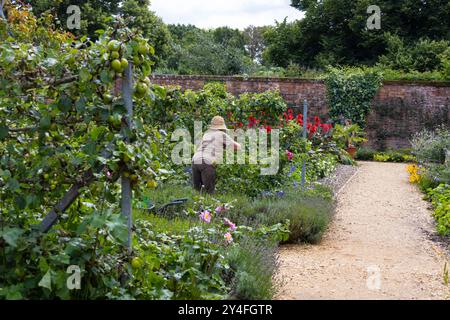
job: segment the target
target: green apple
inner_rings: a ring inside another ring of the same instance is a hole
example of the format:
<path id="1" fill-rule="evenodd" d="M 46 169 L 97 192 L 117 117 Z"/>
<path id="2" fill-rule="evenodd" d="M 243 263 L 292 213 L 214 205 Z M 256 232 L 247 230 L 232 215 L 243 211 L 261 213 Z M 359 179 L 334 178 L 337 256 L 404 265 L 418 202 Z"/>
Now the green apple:
<path id="1" fill-rule="evenodd" d="M 116 40 L 111 40 L 108 44 L 108 49 L 111 51 L 118 51 L 120 50 L 120 46 L 121 46 L 120 42 Z"/>
<path id="2" fill-rule="evenodd" d="M 139 82 L 136 87 L 136 90 L 139 95 L 144 95 L 148 92 L 148 88 L 147 84 L 143 83 L 144 82 Z"/>
<path id="3" fill-rule="evenodd" d="M 139 56 L 138 57 L 137 55 L 133 57 L 133 61 L 134 65 L 138 66 L 138 64 L 139 66 L 142 62 Z"/>
<path id="4" fill-rule="evenodd" d="M 139 257 L 135 257 L 134 259 L 133 257 L 131 264 L 134 269 L 138 269 L 142 268 L 143 264 L 142 258 L 141 260 Z"/>
<path id="5" fill-rule="evenodd" d="M 121 56 L 120 55 L 118 51 L 112 51 L 111 54 L 111 58 L 113 59 L 117 59 Z"/>
<path id="6" fill-rule="evenodd" d="M 147 55 L 149 53 L 149 49 L 147 44 L 140 44 L 138 48 L 138 52 L 143 55 Z"/>
<path id="7" fill-rule="evenodd" d="M 111 62 L 111 66 L 114 71 L 119 73 L 123 72 L 122 67 L 121 61 L 117 59 L 116 59 Z"/>
<path id="8" fill-rule="evenodd" d="M 127 68 L 129 64 L 128 60 L 124 58 L 123 57 L 120 61 L 121 63 L 121 67 L 123 70 Z"/>
<path id="9" fill-rule="evenodd" d="M 110 94 L 107 93 L 103 95 L 103 102 L 106 104 L 108 104 L 112 102 L 113 100 L 113 96 Z"/>

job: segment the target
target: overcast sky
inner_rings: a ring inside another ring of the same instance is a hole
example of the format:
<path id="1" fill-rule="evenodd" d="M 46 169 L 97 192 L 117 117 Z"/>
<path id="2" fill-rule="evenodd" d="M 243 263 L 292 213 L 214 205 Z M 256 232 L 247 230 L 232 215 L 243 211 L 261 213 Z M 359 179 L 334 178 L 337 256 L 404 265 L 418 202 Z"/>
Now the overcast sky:
<path id="1" fill-rule="evenodd" d="M 205 28 L 209 28 L 221 26 L 228 26 L 236 28 L 243 29 L 249 25 L 261 26 L 264 25 L 273 25 L 275 20 L 281 21 L 287 16 L 289 21 L 299 19 L 303 17 L 302 13 L 294 8 L 290 7 L 290 0 L 151 0 L 151 9 L 167 23 L 193 24 L 199 27 Z"/>

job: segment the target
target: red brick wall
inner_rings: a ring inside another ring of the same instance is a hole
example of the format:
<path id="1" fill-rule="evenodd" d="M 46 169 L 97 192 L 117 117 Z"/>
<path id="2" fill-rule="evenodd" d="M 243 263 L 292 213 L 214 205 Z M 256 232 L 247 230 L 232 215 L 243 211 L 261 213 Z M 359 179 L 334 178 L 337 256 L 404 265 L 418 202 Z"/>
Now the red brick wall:
<path id="1" fill-rule="evenodd" d="M 379 149 L 408 147 L 410 138 L 414 133 L 426 128 L 433 128 L 443 123 L 450 127 L 450 83 L 414 82 L 400 81 L 402 82 L 385 82 L 373 102 L 374 107 L 368 119 L 367 129 L 369 138 L 369 145 Z M 200 90 L 206 82 L 218 81 L 225 83 L 229 92 L 236 95 L 246 92 L 262 92 L 277 88 L 290 106 L 301 106 L 304 99 L 308 100 L 312 114 L 327 117 L 326 89 L 323 81 L 313 80 L 270 78 L 256 78 L 209 76 L 191 76 L 153 75 L 152 82 L 165 86 L 176 85 L 186 89 Z"/>

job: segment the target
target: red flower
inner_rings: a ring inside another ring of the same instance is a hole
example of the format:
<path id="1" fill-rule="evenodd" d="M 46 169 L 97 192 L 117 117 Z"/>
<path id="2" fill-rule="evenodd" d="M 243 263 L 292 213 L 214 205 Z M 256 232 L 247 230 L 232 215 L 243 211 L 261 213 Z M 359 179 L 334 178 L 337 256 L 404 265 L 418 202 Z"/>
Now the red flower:
<path id="1" fill-rule="evenodd" d="M 324 133 L 328 133 L 332 128 L 333 126 L 330 124 L 324 124 L 322 128 Z"/>
<path id="2" fill-rule="evenodd" d="M 249 128 L 253 128 L 255 126 L 257 122 L 256 118 L 252 117 L 249 117 L 249 122 L 248 126 Z"/>
<path id="3" fill-rule="evenodd" d="M 272 131 L 272 127 L 270 126 L 266 126 L 265 128 L 267 132 L 267 133 L 271 133 Z"/>
<path id="4" fill-rule="evenodd" d="M 317 116 L 315 116 L 314 119 L 315 124 L 320 124 L 321 121 L 319 117 Z"/>

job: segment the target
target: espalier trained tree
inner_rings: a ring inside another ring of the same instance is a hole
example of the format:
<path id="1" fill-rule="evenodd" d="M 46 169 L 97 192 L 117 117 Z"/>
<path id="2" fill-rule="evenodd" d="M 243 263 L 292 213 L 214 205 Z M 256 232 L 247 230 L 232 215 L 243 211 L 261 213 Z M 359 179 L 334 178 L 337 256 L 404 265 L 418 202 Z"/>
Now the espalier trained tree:
<path id="1" fill-rule="evenodd" d="M 67 298 L 69 294 L 65 286 L 65 278 L 50 267 L 53 263 L 65 265 L 77 264 L 88 274 L 104 271 L 125 264 L 114 260 L 106 254 L 126 252 L 122 249 L 127 237 L 127 230 L 117 207 L 120 202 L 120 186 L 116 182 L 120 177 L 128 179 L 136 192 L 140 186 L 153 185 L 160 167 L 157 139 L 158 132 L 145 124 L 140 116 L 150 103 L 149 78 L 154 50 L 143 37 L 125 27 L 120 17 L 113 30 L 99 32 L 99 40 L 94 43 L 84 38 L 77 40 L 70 34 L 54 29 L 50 15 L 37 19 L 28 11 L 9 6 L 7 20 L 0 19 L 0 250 L 2 282 L 0 297 L 15 298 L 39 294 L 36 288 L 53 288 L 50 279 L 59 279 L 60 297 Z M 132 75 L 134 116 L 128 117 L 121 88 L 125 70 L 131 66 L 128 75 Z M 43 235 L 37 227 L 48 212 L 53 212 L 57 226 L 50 235 Z M 84 255 L 77 255 L 68 249 L 70 241 L 80 241 L 71 248 L 85 247 Z M 101 277 L 83 277 L 84 281 L 100 281 Z M 105 257 L 105 265 L 100 265 L 103 253 Z M 102 246 L 102 254 L 96 251 Z M 93 293 L 86 289 L 87 294 Z"/>
<path id="2" fill-rule="evenodd" d="M 154 51 L 142 37 L 119 25 L 112 33 L 104 33 L 96 44 L 83 39 L 76 41 L 70 35 L 49 29 L 51 16 L 37 22 L 28 12 L 12 10 L 9 15 L 10 22 L 9 26 L 3 22 L 1 26 L 0 67 L 1 72 L 0 109 L 1 122 L 0 135 L 2 146 L 1 178 L 4 204 L 8 209 L 21 211 L 51 205 L 73 184 L 78 183 L 84 186 L 94 181 L 113 181 L 114 174 L 123 171 L 130 172 L 136 185 L 137 176 L 151 178 L 152 166 L 149 141 L 141 119 L 135 118 L 128 126 L 125 122 L 125 108 L 120 87 L 124 71 L 132 60 L 135 87 L 134 92 L 134 103 L 137 110 L 148 104 L 149 79 Z M 126 145 L 124 140 L 130 140 L 132 144 Z"/>

